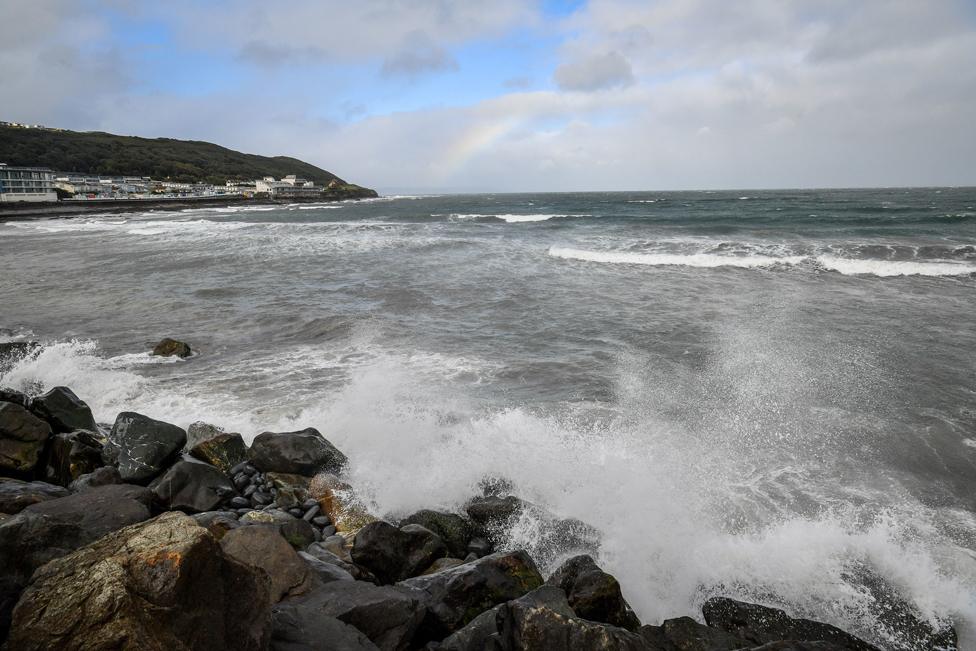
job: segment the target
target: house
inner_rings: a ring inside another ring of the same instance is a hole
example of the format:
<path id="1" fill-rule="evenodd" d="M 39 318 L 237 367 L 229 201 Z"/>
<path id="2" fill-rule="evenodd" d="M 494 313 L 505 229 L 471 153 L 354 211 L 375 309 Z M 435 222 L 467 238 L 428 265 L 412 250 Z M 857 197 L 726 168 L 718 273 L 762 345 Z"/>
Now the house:
<path id="1" fill-rule="evenodd" d="M 49 168 L 29 167 L 14 167 L 0 162 L 0 202 L 4 203 L 15 202 L 57 202 L 57 195 L 54 188 L 54 174 Z"/>

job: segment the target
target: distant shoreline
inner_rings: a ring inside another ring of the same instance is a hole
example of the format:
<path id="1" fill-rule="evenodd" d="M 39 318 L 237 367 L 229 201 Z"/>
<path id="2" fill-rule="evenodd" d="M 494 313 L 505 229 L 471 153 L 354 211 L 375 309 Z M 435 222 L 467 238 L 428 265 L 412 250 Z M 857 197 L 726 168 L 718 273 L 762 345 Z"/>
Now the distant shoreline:
<path id="1" fill-rule="evenodd" d="M 198 207 L 215 207 L 245 205 L 287 205 L 297 203 L 324 203 L 364 198 L 347 196 L 331 197 L 297 197 L 284 200 L 264 198 L 247 198 L 236 196 L 230 196 L 226 198 L 210 197 L 189 197 L 185 198 L 98 200 L 72 201 L 52 203 L 23 203 L 0 205 L 0 222 L 29 220 L 56 217 L 71 217 L 94 213 L 111 212 L 136 212 L 148 210 L 169 210 Z"/>

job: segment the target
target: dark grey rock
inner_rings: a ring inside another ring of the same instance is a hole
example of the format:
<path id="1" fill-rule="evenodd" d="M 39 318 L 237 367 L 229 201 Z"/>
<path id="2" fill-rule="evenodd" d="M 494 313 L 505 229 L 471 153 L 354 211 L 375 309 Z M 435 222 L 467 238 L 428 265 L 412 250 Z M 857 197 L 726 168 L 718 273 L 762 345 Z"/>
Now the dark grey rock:
<path id="1" fill-rule="evenodd" d="M 306 602 L 293 600 L 288 600 L 275 605 L 272 611 L 272 633 L 270 647 L 270 651 L 378 651 L 378 647 L 374 644 L 359 630 L 333 617 L 323 616 Z"/>
<path id="2" fill-rule="evenodd" d="M 851 651 L 879 651 L 876 647 L 834 626 L 810 620 L 790 618 L 783 610 L 724 598 L 711 598 L 701 607 L 706 623 L 711 627 L 720 629 L 741 638 L 754 645 L 759 645 L 782 640 L 817 641 L 831 642 Z"/>
<path id="3" fill-rule="evenodd" d="M 241 462 L 247 459 L 247 448 L 241 435 L 237 433 L 220 433 L 198 442 L 190 448 L 190 454 L 195 457 L 218 468 L 225 473 L 230 474 L 230 470 Z"/>
<path id="4" fill-rule="evenodd" d="M 44 394 L 33 399 L 29 408 L 39 417 L 47 421 L 55 433 L 70 432 L 77 430 L 99 431 L 89 406 L 84 402 L 67 387 L 58 386 L 53 388 Z"/>
<path id="5" fill-rule="evenodd" d="M 226 532 L 220 542 L 221 547 L 225 553 L 243 564 L 262 569 L 271 580 L 270 589 L 270 601 L 276 603 L 286 596 L 304 594 L 311 588 L 310 571 L 306 563 L 279 533 L 276 527 L 268 526 L 242 526 Z"/>
<path id="6" fill-rule="evenodd" d="M 473 554 L 478 558 L 485 556 L 491 553 L 492 547 L 490 543 L 484 538 L 477 537 L 471 539 L 467 545 L 466 550 L 469 554 Z"/>
<path id="7" fill-rule="evenodd" d="M 326 516 L 315 516 L 311 521 L 313 525 L 320 527 L 325 527 L 329 525 L 331 520 Z"/>
<path id="8" fill-rule="evenodd" d="M 0 513 L 13 514 L 18 513 L 30 505 L 49 500 L 69 496 L 69 491 L 62 487 L 39 481 L 28 482 L 10 478 L 0 477 Z"/>
<path id="9" fill-rule="evenodd" d="M 215 511 L 209 511 L 196 514 L 192 516 L 197 523 L 206 528 L 219 540 L 229 531 L 237 528 L 241 525 L 238 520 L 235 513 L 231 512 Z"/>
<path id="10" fill-rule="evenodd" d="M 310 568 L 315 574 L 318 580 L 324 583 L 346 580 L 351 581 L 355 579 L 351 573 L 343 568 L 338 564 L 324 561 L 315 556 L 304 551 L 300 551 L 299 556 L 308 564 Z"/>
<path id="11" fill-rule="evenodd" d="M 301 517 L 307 521 L 312 521 L 316 517 L 320 510 L 320 506 L 317 504 L 307 510 Z"/>
<path id="12" fill-rule="evenodd" d="M 176 457 L 185 444 L 186 434 L 181 428 L 134 412 L 122 412 L 117 417 L 103 451 L 103 456 L 106 464 L 117 466 L 124 481 L 133 483 L 146 484 L 161 473 Z"/>
<path id="13" fill-rule="evenodd" d="M 514 496 L 487 496 L 473 499 L 466 505 L 465 510 L 473 522 L 483 528 L 491 528 L 505 525 L 525 508 L 526 503 Z"/>
<path id="14" fill-rule="evenodd" d="M 322 472 L 338 473 L 347 461 L 345 455 L 341 452 L 312 427 L 301 431 L 279 433 L 265 432 L 254 438 L 249 454 L 251 463 L 261 471 L 267 472 L 290 473 L 309 476 Z"/>
<path id="15" fill-rule="evenodd" d="M 103 443 L 95 432 L 84 430 L 77 430 L 73 432 L 56 434 L 49 440 L 44 472 L 45 480 L 65 486 L 81 476 L 90 473 L 104 465 L 102 458 Z"/>
<path id="16" fill-rule="evenodd" d="M 639 620 L 623 596 L 618 581 L 611 575 L 601 570 L 592 557 L 588 555 L 580 555 L 567 560 L 547 579 L 547 584 L 557 586 L 566 593 L 569 605 L 578 616 L 591 621 L 606 623 L 635 632 L 641 625 Z"/>
<path id="17" fill-rule="evenodd" d="M 316 531 L 312 525 L 306 521 L 295 518 L 280 525 L 279 530 L 282 536 L 297 550 L 302 550 L 306 548 L 315 541 L 315 537 Z"/>
<path id="18" fill-rule="evenodd" d="M 38 463 L 45 444 L 51 434 L 51 428 L 48 423 L 37 417 L 21 405 L 9 402 L 0 402 L 0 469 L 23 474 L 29 473 Z"/>
<path id="19" fill-rule="evenodd" d="M 189 452 L 194 446 L 203 441 L 218 435 L 224 433 L 223 429 L 217 426 L 207 423 L 201 421 L 197 421 L 189 425 L 186 431 L 187 435 L 187 440 L 185 449 Z M 231 474 L 235 474 L 241 470 L 236 466 Z"/>
<path id="20" fill-rule="evenodd" d="M 170 338 L 164 338 L 154 347 L 152 354 L 158 356 L 176 356 L 182 358 L 191 357 L 192 353 L 190 346 L 184 342 Z"/>
<path id="21" fill-rule="evenodd" d="M 428 567 L 436 559 L 447 555 L 447 548 L 436 534 L 418 525 L 408 525 L 400 529 L 384 521 L 374 521 L 364 526 L 358 531 L 351 553 L 354 562 L 367 568 L 383 583 L 392 583 L 418 574 Z"/>
<path id="22" fill-rule="evenodd" d="M 30 397 L 23 393 L 8 387 L 2 387 L 0 390 L 0 402 L 10 402 L 29 409 L 30 403 Z"/>
<path id="23" fill-rule="evenodd" d="M 99 486 L 119 484 L 123 483 L 118 469 L 113 466 L 104 466 L 94 470 L 90 473 L 82 475 L 70 483 L 69 490 L 73 492 L 78 492 Z"/>
<path id="24" fill-rule="evenodd" d="M 409 515 L 400 522 L 401 526 L 408 524 L 418 524 L 432 531 L 440 537 L 447 546 L 450 553 L 455 556 L 462 557 L 467 553 L 468 544 L 473 534 L 473 527 L 468 520 L 457 514 L 440 512 L 428 509 L 424 509 Z"/>
<path id="25" fill-rule="evenodd" d="M 235 508 L 240 509 L 244 509 L 249 510 L 250 502 L 247 498 L 239 496 L 233 497 L 230 501 L 230 505 Z"/>
<path id="26" fill-rule="evenodd" d="M 212 510 L 225 501 L 222 495 L 228 492 L 236 496 L 236 491 L 225 474 L 213 466 L 200 462 L 184 460 L 177 462 L 149 485 L 159 503 L 169 510 L 179 510 L 191 513 L 203 512 Z"/>
<path id="27" fill-rule="evenodd" d="M 0 372 L 5 372 L 14 366 L 18 361 L 34 354 L 40 347 L 37 342 L 31 342 L 17 341 L 15 342 L 4 342 L 0 343 Z"/>

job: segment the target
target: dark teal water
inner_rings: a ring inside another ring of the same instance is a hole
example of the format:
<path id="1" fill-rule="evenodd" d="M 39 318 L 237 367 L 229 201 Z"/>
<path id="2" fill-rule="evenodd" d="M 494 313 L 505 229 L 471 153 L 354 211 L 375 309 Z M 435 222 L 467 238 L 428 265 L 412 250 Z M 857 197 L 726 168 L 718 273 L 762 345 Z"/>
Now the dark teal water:
<path id="1" fill-rule="evenodd" d="M 529 498 L 604 531 L 601 561 L 617 574 L 645 622 L 691 612 L 703 598 L 718 591 L 768 601 L 898 646 L 898 632 L 883 628 L 870 594 L 851 574 L 867 566 L 926 616 L 955 618 L 970 641 L 976 614 L 976 240 L 976 189 L 927 189 L 484 195 L 387 198 L 373 202 L 114 215 L 0 224 L 0 328 L 47 343 L 41 354 L 6 373 L 0 382 L 36 391 L 53 384 L 72 385 L 104 422 L 129 408 L 185 425 L 200 418 L 252 436 L 262 430 L 316 426 L 351 456 L 353 477 L 383 513 L 463 503 L 486 473 L 505 475 Z M 184 362 L 154 360 L 145 353 L 163 335 L 186 339 L 200 353 Z M 511 545 L 527 546 L 548 564 L 556 551 L 537 548 L 536 523 L 526 521 L 512 531 Z"/>

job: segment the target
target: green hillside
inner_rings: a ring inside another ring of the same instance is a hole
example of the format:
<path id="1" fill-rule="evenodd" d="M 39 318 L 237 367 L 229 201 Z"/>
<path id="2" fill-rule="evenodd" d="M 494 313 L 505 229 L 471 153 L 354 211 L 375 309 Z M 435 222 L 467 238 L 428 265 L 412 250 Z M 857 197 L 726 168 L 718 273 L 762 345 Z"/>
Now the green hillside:
<path id="1" fill-rule="evenodd" d="M 0 161 L 11 165 L 40 166 L 59 171 L 104 175 L 149 176 L 155 179 L 183 182 L 204 181 L 221 185 L 228 179 L 251 180 L 265 176 L 282 177 L 291 173 L 314 181 L 324 186 L 338 177 L 330 172 L 297 159 L 283 156 L 270 157 L 241 153 L 208 142 L 179 140 L 164 138 L 151 139 L 98 132 L 83 132 L 38 128 L 27 129 L 0 125 Z"/>

